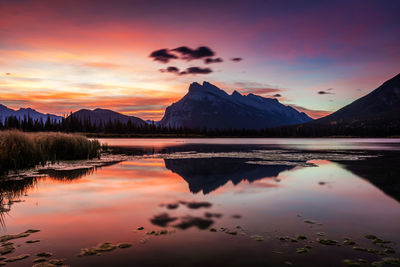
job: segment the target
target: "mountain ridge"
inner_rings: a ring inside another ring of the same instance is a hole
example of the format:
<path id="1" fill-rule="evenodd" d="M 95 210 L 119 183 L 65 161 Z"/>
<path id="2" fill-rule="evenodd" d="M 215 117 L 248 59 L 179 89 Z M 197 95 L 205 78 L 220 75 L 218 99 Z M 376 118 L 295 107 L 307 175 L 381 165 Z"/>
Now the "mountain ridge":
<path id="1" fill-rule="evenodd" d="M 34 120 L 42 120 L 43 122 L 47 121 L 48 116 L 52 122 L 61 122 L 62 118 L 61 116 L 56 115 L 48 113 L 43 113 L 36 111 L 36 110 L 29 107 L 27 108 L 21 108 L 17 110 L 12 109 L 2 104 L 0 104 L 0 122 L 4 123 L 5 119 L 9 117 L 15 117 L 19 120 L 22 121 L 26 116 L 26 118 L 30 117 Z"/>
<path id="2" fill-rule="evenodd" d="M 88 119 L 93 124 L 97 125 L 106 123 L 111 120 L 112 121 L 118 121 L 124 124 L 130 122 L 137 126 L 142 126 L 148 123 L 137 117 L 125 115 L 108 109 L 97 108 L 93 110 L 85 109 L 81 109 L 73 113 L 67 117 L 67 119 L 72 117 L 82 120 Z"/>
<path id="3" fill-rule="evenodd" d="M 202 128 L 219 129 L 228 129 L 232 128 L 241 129 L 255 129 L 270 128 L 276 126 L 296 124 L 307 122 L 312 120 L 307 114 L 298 111 L 291 107 L 283 105 L 276 99 L 266 98 L 252 94 L 242 95 L 236 91 L 230 95 L 221 89 L 210 83 L 204 81 L 202 86 L 196 82 L 190 85 L 187 94 L 178 101 L 167 107 L 163 117 L 160 122 L 160 125 L 178 128 L 183 127 L 202 129 Z"/>
<path id="4" fill-rule="evenodd" d="M 181 129 L 189 128 L 194 131 L 206 128 L 212 130 L 253 129 L 257 130 L 271 128 L 268 132 L 265 132 L 266 136 L 346 136 L 391 136 L 400 134 L 400 74 L 397 74 L 374 90 L 327 116 L 313 120 L 304 113 L 299 112 L 292 107 L 281 104 L 277 99 L 267 98 L 252 94 L 243 95 L 235 90 L 230 94 L 208 82 L 190 84 L 188 91 L 180 100 L 167 107 L 163 118 L 158 122 L 146 122 L 139 118 L 133 116 L 129 116 L 110 110 L 98 108 L 93 110 L 81 109 L 71 114 L 83 120 L 89 118 L 93 124 L 105 123 L 110 120 L 125 123 L 129 122 L 143 126 L 147 124 L 168 129 Z M 20 121 L 29 116 L 35 120 L 40 118 L 44 123 L 49 116 L 53 121 L 60 122 L 63 118 L 57 115 L 40 113 L 31 108 L 22 108 L 14 110 L 0 104 L 0 122 L 4 123 L 5 117 L 16 116 Z M 290 120 L 284 120 L 292 116 L 296 119 Z"/>
<path id="5" fill-rule="evenodd" d="M 349 128 L 363 127 L 367 128 L 373 126 L 378 128 L 380 123 L 382 127 L 386 127 L 390 126 L 394 128 L 400 128 L 400 74 L 398 74 L 369 93 L 359 98 L 347 105 L 329 115 L 309 123 L 311 125 L 336 125 Z"/>

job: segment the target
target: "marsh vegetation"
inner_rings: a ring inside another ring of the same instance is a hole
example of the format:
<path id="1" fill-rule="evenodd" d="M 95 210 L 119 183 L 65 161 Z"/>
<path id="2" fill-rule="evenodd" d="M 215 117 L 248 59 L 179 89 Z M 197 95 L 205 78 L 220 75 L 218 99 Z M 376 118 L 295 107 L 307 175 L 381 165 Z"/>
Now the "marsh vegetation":
<path id="1" fill-rule="evenodd" d="M 70 134 L 51 132 L 28 133 L 15 130 L 0 131 L 0 175 L 8 172 L 14 170 L 33 167 L 38 164 L 44 164 L 50 161 L 88 159 L 100 156 L 100 143 L 96 140 L 90 140 L 83 136 L 74 134 Z"/>

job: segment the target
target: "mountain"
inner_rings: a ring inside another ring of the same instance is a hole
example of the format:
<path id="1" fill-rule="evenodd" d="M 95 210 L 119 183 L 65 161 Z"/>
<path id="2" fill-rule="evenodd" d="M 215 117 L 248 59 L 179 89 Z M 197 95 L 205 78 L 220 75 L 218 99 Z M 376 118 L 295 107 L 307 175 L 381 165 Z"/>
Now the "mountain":
<path id="1" fill-rule="evenodd" d="M 121 114 L 111 110 L 98 108 L 94 110 L 82 109 L 78 111 L 71 114 L 67 119 L 72 116 L 81 120 L 86 120 L 86 119 L 90 120 L 91 123 L 98 125 L 101 123 L 106 123 L 110 121 L 110 120 L 114 122 L 117 121 L 121 122 L 121 123 L 125 124 L 129 121 L 135 125 L 139 126 L 143 126 L 147 123 L 141 119 L 134 116 L 129 116 Z"/>
<path id="2" fill-rule="evenodd" d="M 370 93 L 356 100 L 350 104 L 327 116 L 312 122 L 318 124 L 364 124 L 373 122 L 386 121 L 392 119 L 400 120 L 400 73 L 398 75 L 385 82 L 379 87 Z"/>
<path id="3" fill-rule="evenodd" d="M 340 135 L 367 136 L 391 136 L 400 134 L 400 73 L 391 79 L 385 82 L 375 90 L 333 113 L 327 116 L 302 125 L 294 126 L 295 129 L 287 128 L 287 132 L 296 133 L 303 136 L 317 136 Z"/>
<path id="4" fill-rule="evenodd" d="M 14 116 L 18 118 L 19 120 L 23 120 L 25 116 L 26 118 L 30 117 L 34 120 L 41 120 L 45 122 L 49 116 L 52 122 L 60 122 L 62 119 L 62 117 L 57 115 L 41 113 L 33 109 L 29 108 L 21 108 L 17 110 L 14 110 L 7 107 L 1 104 L 0 105 L 0 122 L 4 122 L 7 117 Z"/>
<path id="5" fill-rule="evenodd" d="M 313 120 L 304 113 L 299 112 L 292 107 L 283 105 L 276 99 L 266 98 L 252 94 L 242 95 L 236 91 L 230 95 L 217 87 L 207 82 L 203 82 L 203 86 L 198 83 L 192 83 L 189 88 L 188 93 L 179 101 L 166 108 L 164 116 L 160 122 L 161 126 L 184 127 L 199 129 L 205 128 L 212 129 L 229 129 L 233 128 L 238 129 L 258 129 L 267 128 L 284 125 L 290 125 L 304 123 Z"/>

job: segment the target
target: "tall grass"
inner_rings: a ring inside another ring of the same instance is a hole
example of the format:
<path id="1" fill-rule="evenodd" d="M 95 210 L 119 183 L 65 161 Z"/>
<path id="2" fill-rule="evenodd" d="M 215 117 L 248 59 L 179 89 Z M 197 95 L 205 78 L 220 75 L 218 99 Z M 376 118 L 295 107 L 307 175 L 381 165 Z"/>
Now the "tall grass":
<path id="1" fill-rule="evenodd" d="M 28 133 L 15 130 L 9 130 L 0 132 L 0 175 L 12 170 L 16 170 L 24 168 L 34 167 L 38 164 L 43 164 L 49 161 L 88 159 L 100 156 L 100 143 L 96 140 L 90 140 L 83 136 L 74 134 L 54 133 L 50 132 Z"/>

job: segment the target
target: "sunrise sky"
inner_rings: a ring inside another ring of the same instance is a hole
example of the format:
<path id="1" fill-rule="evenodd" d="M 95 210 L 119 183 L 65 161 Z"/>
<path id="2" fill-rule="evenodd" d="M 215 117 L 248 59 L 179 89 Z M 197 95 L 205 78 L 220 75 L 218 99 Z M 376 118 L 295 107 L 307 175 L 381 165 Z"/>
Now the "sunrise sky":
<path id="1" fill-rule="evenodd" d="M 328 114 L 376 88 L 383 82 L 400 72 L 400 1 L 395 0 L 369 1 L 234 1 L 161 1 L 145 0 L 141 1 L 93 0 L 0 0 L 0 103 L 12 108 L 31 107 L 43 112 L 61 115 L 83 108 L 106 108 L 145 119 L 160 120 L 166 107 L 183 96 L 191 82 L 209 81 L 230 93 L 234 90 L 247 94 L 251 92 L 268 97 L 276 96 L 283 103 L 291 105 L 315 118 Z M 168 57 L 149 57 L 154 52 Z"/>

